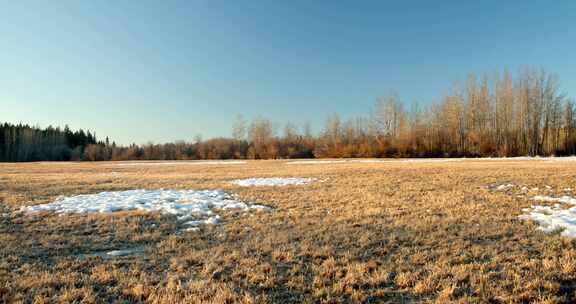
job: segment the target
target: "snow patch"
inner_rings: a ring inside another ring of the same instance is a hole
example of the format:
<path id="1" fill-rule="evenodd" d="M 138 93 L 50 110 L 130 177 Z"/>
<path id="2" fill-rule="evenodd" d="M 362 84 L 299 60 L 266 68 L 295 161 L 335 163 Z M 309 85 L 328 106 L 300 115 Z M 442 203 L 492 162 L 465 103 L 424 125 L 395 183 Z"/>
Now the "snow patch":
<path id="1" fill-rule="evenodd" d="M 532 200 L 546 202 L 555 202 L 554 206 L 544 206 L 538 205 L 523 209 L 524 214 L 520 215 L 518 219 L 525 220 L 532 220 L 540 225 L 538 228 L 546 233 L 551 233 L 557 231 L 561 231 L 561 235 L 567 237 L 576 238 L 576 207 L 564 208 L 562 204 L 576 205 L 576 199 L 568 196 L 563 196 L 558 198 L 546 196 L 535 196 Z"/>
<path id="2" fill-rule="evenodd" d="M 509 183 L 507 184 L 499 184 L 501 185 L 495 184 L 491 184 L 487 186 L 485 186 L 485 188 L 493 191 L 505 191 L 513 188 L 517 186 L 516 185 Z M 522 191 L 526 191 L 527 189 L 526 187 L 522 187 L 521 190 Z"/>
<path id="3" fill-rule="evenodd" d="M 75 255 L 75 257 L 81 260 L 89 259 L 98 257 L 104 259 L 122 258 L 129 257 L 140 256 L 144 254 L 145 248 L 144 246 L 138 246 L 136 247 L 128 248 L 112 250 L 96 251 L 87 253 L 83 253 Z"/>
<path id="4" fill-rule="evenodd" d="M 106 255 L 114 257 L 126 256 L 136 254 L 143 252 L 143 249 L 137 249 L 139 248 L 135 249 L 128 249 L 114 250 L 106 252 Z"/>
<path id="5" fill-rule="evenodd" d="M 140 189 L 132 190 L 101 193 L 58 198 L 53 203 L 22 207 L 21 211 L 32 213 L 46 211 L 62 214 L 79 213 L 109 213 L 121 211 L 138 210 L 175 215 L 184 225 L 196 227 L 205 224 L 215 225 L 221 221 L 219 215 L 215 214 L 215 210 L 235 210 L 239 211 L 262 210 L 270 210 L 270 207 L 254 204 L 249 204 L 236 200 L 222 190 L 147 190 Z"/>
<path id="6" fill-rule="evenodd" d="M 512 184 L 501 184 L 503 185 L 498 185 L 495 189 L 498 191 L 503 191 L 514 187 L 514 185 Z"/>
<path id="7" fill-rule="evenodd" d="M 245 187 L 258 186 L 279 186 L 298 185 L 302 185 L 311 183 L 317 179 L 311 178 L 285 178 L 276 177 L 272 178 L 252 178 L 235 180 L 230 183 Z"/>

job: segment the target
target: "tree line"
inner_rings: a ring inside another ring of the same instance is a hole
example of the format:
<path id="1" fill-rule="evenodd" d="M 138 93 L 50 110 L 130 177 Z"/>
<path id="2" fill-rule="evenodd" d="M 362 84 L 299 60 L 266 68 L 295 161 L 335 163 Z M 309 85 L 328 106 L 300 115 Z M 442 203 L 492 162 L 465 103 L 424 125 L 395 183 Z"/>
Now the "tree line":
<path id="1" fill-rule="evenodd" d="M 97 141 L 95 135 L 81 130 L 76 132 L 50 127 L 43 129 L 20 125 L 4 124 L 0 130 L 0 158 L 4 161 L 59 160 L 153 160 L 238 159 L 314 158 L 365 157 L 467 157 L 542 155 L 572 155 L 576 153 L 576 110 L 574 102 L 559 91 L 558 76 L 546 73 L 542 68 L 524 68 L 514 78 L 507 70 L 500 76 L 495 72 L 491 77 L 472 75 L 461 85 L 456 85 L 438 102 L 423 106 L 413 103 L 409 107 L 395 94 L 378 98 L 367 115 L 343 120 L 336 114 L 329 116 L 322 130 L 314 135 L 309 124 L 299 127 L 289 122 L 281 127 L 266 118 L 257 118 L 249 122 L 239 117 L 234 124 L 231 138 L 196 139 L 190 142 L 121 146 L 105 141 Z"/>
<path id="2" fill-rule="evenodd" d="M 33 161 L 45 161 L 80 160 L 84 158 L 84 149 L 88 146 L 98 144 L 95 135 L 89 131 L 80 130 L 72 131 L 67 125 L 64 129 L 56 128 L 50 126 L 44 129 L 24 124 L 16 124 L 4 123 L 0 125 L 0 161 L 16 162 Z"/>

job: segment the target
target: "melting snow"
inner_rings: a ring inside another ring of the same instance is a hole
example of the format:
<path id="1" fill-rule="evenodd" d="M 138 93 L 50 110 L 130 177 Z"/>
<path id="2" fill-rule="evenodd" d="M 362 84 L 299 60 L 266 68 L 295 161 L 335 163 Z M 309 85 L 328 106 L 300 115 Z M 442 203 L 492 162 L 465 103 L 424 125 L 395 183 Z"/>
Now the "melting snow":
<path id="1" fill-rule="evenodd" d="M 145 250 L 145 246 L 139 246 L 137 247 L 122 249 L 107 251 L 99 251 L 88 253 L 84 253 L 76 255 L 76 257 L 83 260 L 84 259 L 99 257 L 105 259 L 118 258 L 123 257 L 136 256 L 143 255 Z"/>
<path id="2" fill-rule="evenodd" d="M 107 255 L 116 257 L 119 256 L 125 256 L 139 253 L 143 251 L 143 249 L 123 249 L 119 250 L 115 250 L 106 252 Z"/>
<path id="3" fill-rule="evenodd" d="M 215 214 L 214 210 L 236 210 L 240 211 L 259 210 L 270 210 L 268 206 L 249 204 L 236 200 L 222 190 L 141 190 L 133 190 L 101 193 L 58 198 L 53 203 L 22 207 L 20 211 L 31 212 L 51 211 L 59 214 L 76 213 L 105 213 L 132 210 L 154 211 L 177 216 L 178 220 L 185 225 L 196 227 L 203 224 L 217 224 L 220 220 L 219 215 Z"/>
<path id="4" fill-rule="evenodd" d="M 507 184 L 500 184 L 502 185 L 495 184 L 491 184 L 484 187 L 487 189 L 495 191 L 505 191 L 509 189 L 513 188 L 516 186 L 513 184 L 509 183 Z M 520 190 L 525 191 L 526 189 L 526 187 L 524 187 Z"/>
<path id="5" fill-rule="evenodd" d="M 514 187 L 514 185 L 512 184 L 502 184 L 504 185 L 500 185 L 496 187 L 496 190 L 501 191 L 509 189 Z"/>
<path id="6" fill-rule="evenodd" d="M 313 178 L 281 178 L 275 177 L 273 178 L 255 178 L 241 179 L 232 181 L 232 183 L 237 185 L 246 187 L 255 186 L 278 186 L 297 185 L 301 185 L 308 184 L 316 180 Z"/>
<path id="7" fill-rule="evenodd" d="M 562 204 L 576 205 L 576 199 L 568 196 L 563 196 L 558 198 L 546 196 L 535 196 L 532 200 L 547 202 L 555 202 L 555 206 L 533 206 L 529 208 L 522 209 L 525 214 L 519 216 L 520 219 L 525 220 L 532 220 L 539 224 L 539 229 L 547 233 L 549 233 L 560 230 L 562 236 L 576 238 L 576 207 L 563 208 Z"/>

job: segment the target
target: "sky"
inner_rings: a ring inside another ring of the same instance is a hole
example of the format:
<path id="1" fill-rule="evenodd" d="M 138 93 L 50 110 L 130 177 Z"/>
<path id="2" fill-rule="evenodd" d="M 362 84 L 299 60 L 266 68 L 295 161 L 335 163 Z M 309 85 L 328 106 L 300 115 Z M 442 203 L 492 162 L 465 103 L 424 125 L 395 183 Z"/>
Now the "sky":
<path id="1" fill-rule="evenodd" d="M 20 1 L 0 0 L 0 121 L 27 123 L 42 126 L 55 125 L 94 130 L 100 139 L 107 136 L 121 144 L 183 140 L 190 141 L 199 133 L 204 138 L 230 135 L 233 122 L 239 114 L 248 120 L 257 117 L 265 117 L 281 124 L 289 121 L 302 125 L 308 121 L 318 130 L 328 115 L 338 113 L 344 118 L 367 114 L 376 97 L 395 92 L 408 105 L 414 102 L 425 104 L 437 101 L 458 81 L 464 80 L 469 73 L 490 73 L 507 68 L 513 72 L 527 65 L 541 66 L 560 76 L 562 92 L 576 97 L 576 1 L 315 1 L 305 0 L 283 1 L 194 1 L 112 1 L 100 0 Z"/>

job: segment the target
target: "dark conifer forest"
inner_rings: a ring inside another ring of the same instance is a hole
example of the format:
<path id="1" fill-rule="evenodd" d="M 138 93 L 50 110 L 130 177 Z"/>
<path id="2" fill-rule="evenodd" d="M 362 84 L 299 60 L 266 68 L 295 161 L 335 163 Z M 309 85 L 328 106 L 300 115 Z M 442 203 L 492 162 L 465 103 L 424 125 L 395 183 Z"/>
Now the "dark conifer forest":
<path id="1" fill-rule="evenodd" d="M 51 127 L 44 128 L 34 127 L 23 124 L 16 124 L 4 123 L 0 125 L 0 160 L 10 162 L 41 161 L 51 161 L 80 160 L 84 159 L 84 152 L 87 147 L 103 143 L 97 143 L 95 134 L 83 130 L 73 131 L 66 127 L 64 129 Z"/>

